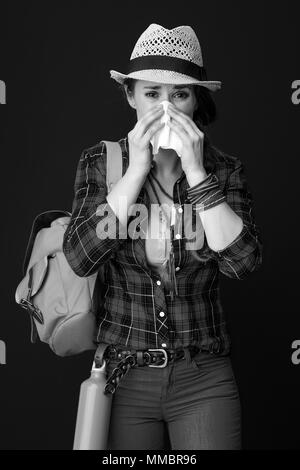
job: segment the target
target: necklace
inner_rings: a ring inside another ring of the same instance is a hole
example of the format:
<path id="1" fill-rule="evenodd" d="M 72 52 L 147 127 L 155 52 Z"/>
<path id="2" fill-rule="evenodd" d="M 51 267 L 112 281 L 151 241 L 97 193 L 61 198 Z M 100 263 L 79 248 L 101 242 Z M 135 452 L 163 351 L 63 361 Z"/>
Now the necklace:
<path id="1" fill-rule="evenodd" d="M 159 205 L 161 210 L 164 214 L 167 220 L 168 220 L 168 217 L 165 210 L 163 208 L 161 204 L 161 200 L 160 202 L 157 192 L 153 183 L 149 177 L 148 180 L 149 182 L 156 199 Z"/>
<path id="2" fill-rule="evenodd" d="M 164 214 L 166 218 L 166 220 L 169 220 L 169 217 L 166 212 L 163 208 L 161 204 L 161 202 L 158 196 L 157 192 L 153 183 L 149 177 L 148 180 L 150 184 L 157 201 L 159 205 L 161 210 Z"/>
<path id="3" fill-rule="evenodd" d="M 174 299 L 174 291 L 178 296 L 177 284 L 175 272 L 175 258 L 173 244 L 172 240 L 174 236 L 174 226 L 170 224 L 169 228 L 171 243 L 171 248 L 169 253 L 169 257 L 165 260 L 163 264 L 163 268 L 168 280 L 170 297 L 173 302 Z M 162 206 L 155 188 L 150 178 L 147 178 L 150 184 L 154 194 L 159 204 L 168 221 L 168 217 Z"/>
<path id="4" fill-rule="evenodd" d="M 167 197 L 173 201 L 173 197 L 168 193 L 165 191 L 161 184 L 158 180 L 154 175 L 152 171 L 153 170 L 150 170 L 150 174 L 151 176 L 156 182 L 161 190 Z"/>

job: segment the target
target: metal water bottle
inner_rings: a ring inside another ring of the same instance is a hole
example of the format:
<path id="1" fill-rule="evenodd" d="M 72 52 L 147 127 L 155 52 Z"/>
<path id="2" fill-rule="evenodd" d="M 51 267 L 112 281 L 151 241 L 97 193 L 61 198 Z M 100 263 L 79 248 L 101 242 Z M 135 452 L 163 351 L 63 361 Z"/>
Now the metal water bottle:
<path id="1" fill-rule="evenodd" d="M 101 367 L 96 367 L 95 360 L 93 364 L 90 377 L 81 384 L 79 402 L 77 416 L 73 450 L 105 450 L 107 447 L 107 440 L 109 429 L 111 409 L 112 399 L 112 394 L 105 394 L 104 389 L 106 382 L 106 362 L 104 359 Z"/>

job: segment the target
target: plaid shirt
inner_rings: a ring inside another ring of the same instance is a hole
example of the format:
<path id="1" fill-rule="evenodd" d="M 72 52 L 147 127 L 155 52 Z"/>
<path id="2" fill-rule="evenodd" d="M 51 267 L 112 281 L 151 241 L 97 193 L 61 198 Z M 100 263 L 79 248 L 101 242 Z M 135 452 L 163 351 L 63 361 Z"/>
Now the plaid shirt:
<path id="1" fill-rule="evenodd" d="M 193 249 L 188 249 L 184 213 L 188 204 L 192 206 L 187 197 L 188 183 L 184 171 L 173 187 L 174 203 L 180 214 L 175 231 L 183 234 L 172 239 L 176 270 L 177 295 L 172 299 L 158 275 L 148 266 L 145 253 L 145 237 L 132 237 L 116 216 L 107 200 L 106 175 L 106 146 L 101 142 L 83 151 L 78 164 L 74 188 L 75 196 L 73 202 L 71 219 L 64 236 L 63 251 L 73 271 L 80 276 L 89 276 L 97 271 L 104 286 L 104 307 L 98 319 L 98 340 L 130 349 L 165 348 L 177 348 L 196 345 L 204 349 L 211 348 L 217 354 L 224 355 L 230 352 L 231 343 L 220 298 L 219 283 L 219 273 L 240 281 L 262 264 L 262 242 L 254 219 L 251 194 L 246 182 L 243 165 L 238 158 L 225 154 L 215 147 L 209 146 L 204 161 L 206 172 L 214 172 L 219 178 L 220 186 L 228 204 L 242 219 L 244 224 L 241 232 L 224 250 L 214 251 L 209 248 L 204 231 L 199 246 Z M 129 166 L 128 136 L 119 140 L 122 150 L 123 176 Z M 136 202 L 150 208 L 149 196 L 144 183 Z M 108 225 L 107 238 L 97 236 L 97 226 L 104 217 Z M 196 228 L 197 211 L 192 210 L 192 227 Z M 105 208 L 100 214 L 97 209 L 100 204 Z M 129 215 L 128 224 L 137 216 Z"/>

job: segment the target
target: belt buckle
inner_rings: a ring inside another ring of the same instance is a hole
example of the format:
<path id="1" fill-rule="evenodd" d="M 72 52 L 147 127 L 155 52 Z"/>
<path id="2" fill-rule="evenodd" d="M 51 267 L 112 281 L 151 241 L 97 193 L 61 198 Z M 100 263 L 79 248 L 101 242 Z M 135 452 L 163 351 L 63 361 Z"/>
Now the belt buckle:
<path id="1" fill-rule="evenodd" d="M 153 364 L 149 364 L 148 367 L 152 367 L 161 368 L 167 367 L 166 366 L 168 362 L 168 358 L 167 353 L 165 349 L 148 349 L 148 351 L 154 351 L 163 352 L 164 357 L 165 361 L 163 364 L 159 365 Z"/>

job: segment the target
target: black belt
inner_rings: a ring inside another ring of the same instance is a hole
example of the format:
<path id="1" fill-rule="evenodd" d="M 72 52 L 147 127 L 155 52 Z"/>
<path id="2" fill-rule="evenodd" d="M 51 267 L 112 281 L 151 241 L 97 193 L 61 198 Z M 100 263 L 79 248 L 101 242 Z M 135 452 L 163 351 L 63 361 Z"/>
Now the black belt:
<path id="1" fill-rule="evenodd" d="M 146 366 L 160 368 L 166 367 L 168 363 L 171 363 L 185 358 L 185 349 L 189 350 L 191 358 L 196 355 L 199 351 L 210 352 L 213 351 L 193 346 L 189 346 L 185 348 L 175 349 L 152 348 L 143 350 L 126 350 L 110 345 L 106 350 L 103 356 L 106 361 L 115 360 L 119 360 L 118 364 L 113 370 L 110 376 L 107 380 L 104 393 L 114 393 L 121 379 L 125 376 L 131 367 L 138 366 Z"/>
<path id="2" fill-rule="evenodd" d="M 151 348 L 143 350 L 126 350 L 112 346 L 110 346 L 106 351 L 104 357 L 108 360 L 121 360 L 127 357 L 132 357 L 132 366 L 145 366 L 161 368 L 166 367 L 168 363 L 171 363 L 184 358 L 185 356 L 185 348 L 175 349 Z M 197 354 L 200 350 L 200 348 L 196 346 L 188 346 L 191 357 Z"/>

